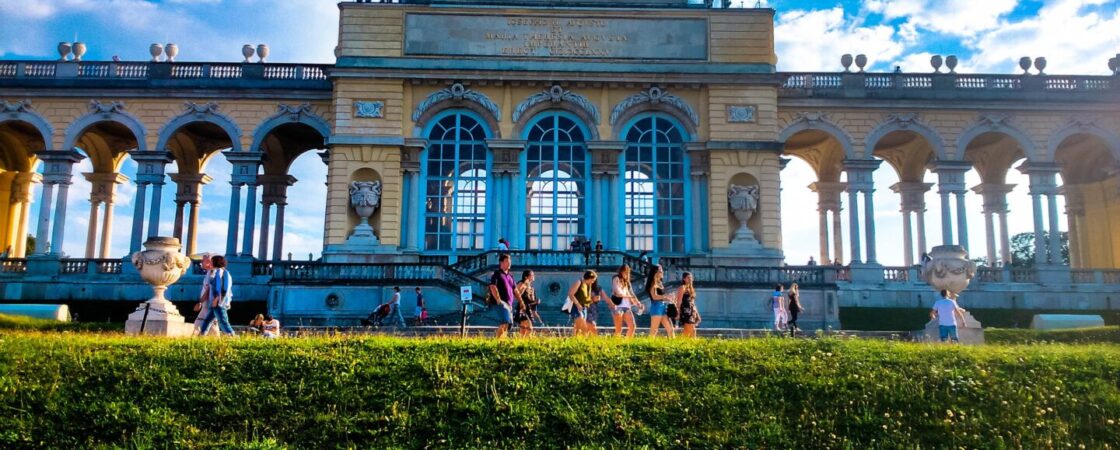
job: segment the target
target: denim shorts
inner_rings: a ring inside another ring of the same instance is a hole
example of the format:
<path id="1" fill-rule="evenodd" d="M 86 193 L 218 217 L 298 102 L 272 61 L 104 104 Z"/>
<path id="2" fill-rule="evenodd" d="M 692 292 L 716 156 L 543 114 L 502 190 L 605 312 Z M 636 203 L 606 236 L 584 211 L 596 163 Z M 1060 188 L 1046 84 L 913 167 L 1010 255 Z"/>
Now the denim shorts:
<path id="1" fill-rule="evenodd" d="M 588 307 L 580 308 L 574 305 L 573 305 L 570 310 L 569 314 L 572 320 L 579 319 L 587 319 Z"/>
<path id="2" fill-rule="evenodd" d="M 650 316 L 662 316 L 666 315 L 667 311 L 667 307 L 668 303 L 665 301 L 651 301 L 649 312 Z"/>
<path id="3" fill-rule="evenodd" d="M 629 307 L 623 307 L 619 306 L 617 307 L 616 307 L 614 312 L 617 316 L 618 315 L 622 316 L 629 312 L 630 312 L 631 308 Z"/>
<path id="4" fill-rule="evenodd" d="M 496 311 L 496 316 L 499 324 L 514 324 L 513 320 L 512 311 L 501 305 L 497 305 L 493 307 Z"/>
<path id="5" fill-rule="evenodd" d="M 939 325 L 939 336 L 941 341 L 944 342 L 950 339 L 955 342 L 959 342 L 959 339 L 956 326 L 945 326 Z"/>

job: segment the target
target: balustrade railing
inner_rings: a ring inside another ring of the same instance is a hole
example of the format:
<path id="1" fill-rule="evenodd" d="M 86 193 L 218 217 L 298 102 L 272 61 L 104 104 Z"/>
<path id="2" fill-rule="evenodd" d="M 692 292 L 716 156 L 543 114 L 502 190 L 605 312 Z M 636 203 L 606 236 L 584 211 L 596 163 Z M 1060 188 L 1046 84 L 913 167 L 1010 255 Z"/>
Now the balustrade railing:
<path id="1" fill-rule="evenodd" d="M 1037 283 L 1039 278 L 1037 270 L 1031 269 L 1017 268 L 1013 268 L 1009 270 L 1011 278 L 1010 282 L 1019 283 Z"/>
<path id="2" fill-rule="evenodd" d="M 62 275 L 75 274 L 83 274 L 88 273 L 88 260 L 82 259 L 76 259 L 74 260 L 62 260 L 60 271 Z"/>
<path id="3" fill-rule="evenodd" d="M 977 269 L 974 279 L 976 282 L 983 283 L 997 283 L 1003 281 L 1003 269 L 983 267 Z"/>
<path id="4" fill-rule="evenodd" d="M 909 269 L 908 267 L 884 267 L 884 282 L 911 282 Z"/>
<path id="5" fill-rule="evenodd" d="M 0 61 L 0 79 L 23 78 L 73 78 L 96 79 L 212 79 L 216 80 L 231 79 L 287 80 L 310 81 L 327 81 L 326 69 L 331 65 L 302 64 L 218 63 L 204 62 L 178 63 L 124 62 L 85 61 L 80 62 L 42 61 Z"/>
<path id="6" fill-rule="evenodd" d="M 885 95 L 872 92 L 900 92 L 909 92 L 921 97 L 920 91 L 935 90 L 939 92 L 959 90 L 964 95 L 978 91 L 1007 92 L 1017 91 L 1026 92 L 1067 92 L 1096 93 L 1117 90 L 1120 78 L 1107 76 L 971 74 L 845 73 L 780 73 L 782 96 L 843 96 Z"/>
<path id="7" fill-rule="evenodd" d="M 0 274 L 21 274 L 26 272 L 27 268 L 27 260 L 23 258 L 9 258 L 0 260 Z"/>
<path id="8" fill-rule="evenodd" d="M 124 261 L 117 259 L 97 259 L 90 261 L 96 266 L 96 273 L 103 274 L 118 274 L 122 273 Z"/>
<path id="9" fill-rule="evenodd" d="M 1076 284 L 1091 284 L 1097 282 L 1097 271 L 1091 270 L 1071 270 L 1070 274 L 1071 278 L 1071 283 Z"/>

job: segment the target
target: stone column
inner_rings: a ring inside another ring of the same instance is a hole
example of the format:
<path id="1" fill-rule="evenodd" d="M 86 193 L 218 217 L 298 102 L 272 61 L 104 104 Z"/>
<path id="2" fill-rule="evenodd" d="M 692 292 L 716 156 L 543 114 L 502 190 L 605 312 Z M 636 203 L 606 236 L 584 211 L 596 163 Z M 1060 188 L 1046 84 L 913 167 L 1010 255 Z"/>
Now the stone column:
<path id="1" fill-rule="evenodd" d="M 1043 196 L 1051 197 L 1057 192 L 1056 183 L 1056 175 L 1059 169 L 1057 165 L 1052 163 L 1026 162 L 1017 169 L 1028 175 L 1030 180 L 1029 192 L 1032 198 L 1032 204 L 1034 216 L 1035 237 L 1035 257 L 1036 265 L 1041 265 L 1060 262 L 1060 247 L 1054 244 L 1053 253 L 1059 259 L 1051 259 L 1050 252 L 1045 234 L 1044 216 L 1048 214 L 1043 210 L 1042 202 Z M 1055 228 L 1057 224 L 1057 214 L 1056 203 L 1051 202 L 1050 221 L 1050 227 Z M 1057 242 L 1056 236 L 1052 235 L 1049 243 L 1053 244 Z"/>
<path id="2" fill-rule="evenodd" d="M 407 184 L 408 192 L 403 196 L 407 198 L 408 205 L 403 209 L 407 214 L 408 227 L 402 235 L 402 246 L 405 252 L 412 253 L 419 252 L 425 225 L 423 215 L 426 205 L 426 194 L 422 189 L 425 182 L 422 176 L 421 157 L 427 145 L 427 140 L 411 138 L 405 140 L 405 144 L 401 148 L 401 169 L 411 182 Z M 282 209 L 278 209 L 278 216 Z M 277 218 L 278 225 L 281 220 Z"/>
<path id="3" fill-rule="evenodd" d="M 105 209 L 103 213 L 103 221 L 101 229 L 101 237 L 99 258 L 106 259 L 110 257 L 114 206 L 114 201 L 109 201 L 105 203 Z"/>
<path id="4" fill-rule="evenodd" d="M 241 255 L 248 257 L 253 257 L 252 253 L 253 235 L 255 231 L 255 221 L 257 198 L 257 182 L 247 183 L 248 186 L 246 200 L 245 227 L 243 235 L 242 250 Z"/>
<path id="5" fill-rule="evenodd" d="M 159 182 L 152 183 L 153 189 L 149 215 L 148 232 L 148 237 L 154 237 L 159 236 L 160 218 L 162 199 L 162 189 L 165 183 L 162 180 Z M 159 177 L 162 178 L 162 173 Z"/>
<path id="6" fill-rule="evenodd" d="M 615 141 L 592 141 L 587 143 L 592 165 L 592 174 L 599 174 L 603 183 L 599 191 L 602 196 L 597 200 L 606 211 L 601 218 L 602 228 L 604 235 L 603 241 L 605 250 L 616 251 L 625 250 L 625 212 L 619 203 L 621 199 L 623 190 L 623 181 L 620 172 L 620 160 L 622 151 L 625 147 L 625 142 Z M 707 167 L 700 164 L 700 168 Z"/>
<path id="7" fill-rule="evenodd" d="M 1002 220 L 1001 231 L 1006 233 L 1006 226 L 1005 219 L 1008 208 L 1006 198 L 1007 194 L 1011 192 L 1015 185 L 1009 184 L 985 183 L 973 187 L 972 191 L 982 196 L 983 200 L 983 212 L 985 219 L 987 245 L 986 247 L 989 265 L 994 267 L 997 260 L 1009 263 L 1001 254 L 1000 249 L 1008 251 L 1004 253 L 1010 254 L 1005 240 L 1001 236 L 997 246 L 997 237 L 995 227 L 995 221 L 998 216 Z"/>
<path id="8" fill-rule="evenodd" d="M 195 173 L 177 173 L 169 175 L 177 187 L 175 200 L 177 205 L 177 209 L 175 229 L 176 237 L 180 238 L 184 244 L 183 249 L 186 255 L 196 254 L 197 238 L 198 209 L 202 199 L 202 187 L 212 181 L 211 177 L 205 174 Z M 190 209 L 187 213 L 189 217 L 186 224 L 183 223 L 183 214 L 188 205 Z"/>
<path id="9" fill-rule="evenodd" d="M 273 250 L 273 260 L 278 261 L 282 259 L 283 251 L 284 221 L 286 203 L 282 201 L 276 203 L 277 210 L 276 213 L 276 222 Z"/>
<path id="10" fill-rule="evenodd" d="M 818 181 L 807 186 L 818 195 L 818 211 L 820 215 L 820 264 L 824 265 L 833 260 L 843 260 L 843 245 L 841 221 L 841 194 L 847 187 L 847 183 Z M 828 215 L 830 211 L 832 215 L 832 245 L 835 249 L 831 259 L 829 254 Z"/>
<path id="11" fill-rule="evenodd" d="M 227 232 L 226 255 L 232 256 L 236 254 L 236 246 L 240 224 L 240 217 L 241 183 L 231 181 L 231 193 L 230 210 L 228 219 Z"/>
<path id="12" fill-rule="evenodd" d="M 269 232 L 271 216 L 271 211 L 273 203 L 266 199 L 262 201 L 262 205 L 260 223 L 260 233 L 258 239 L 258 258 L 264 260 L 268 260 L 269 241 L 270 237 Z"/>
<path id="13" fill-rule="evenodd" d="M 861 263 L 860 233 L 858 199 L 858 192 L 854 186 L 848 186 L 849 207 L 850 237 L 850 263 Z"/>
<path id="14" fill-rule="evenodd" d="M 844 261 L 843 242 L 842 218 L 840 206 L 838 204 L 836 209 L 831 210 L 833 224 L 832 230 L 833 234 L 833 244 L 834 248 L 833 261 Z"/>
<path id="15" fill-rule="evenodd" d="M 55 255 L 63 255 L 63 242 L 65 234 L 66 211 L 68 198 L 68 189 L 71 183 L 73 165 L 85 157 L 73 149 L 67 151 L 43 151 L 38 154 L 44 165 L 44 180 L 57 186 L 57 191 L 53 209 L 54 217 L 53 226 L 46 224 L 50 228 L 51 234 L 50 240 L 46 242 L 46 230 L 44 224 L 40 223 L 40 229 L 43 233 L 37 242 L 37 246 L 44 246 L 49 241 L 49 253 Z M 47 214 L 40 214 L 40 220 L 48 221 L 51 208 L 47 207 Z M 40 254 L 47 253 L 36 250 Z M 44 189 L 45 195 L 48 190 Z"/>
<path id="16" fill-rule="evenodd" d="M 143 240 L 144 215 L 145 209 L 145 202 L 147 195 L 147 183 L 137 179 L 137 188 L 134 199 L 134 209 L 132 227 L 132 231 L 130 247 L 130 254 L 139 251 Z"/>
<path id="17" fill-rule="evenodd" d="M 193 255 L 197 253 L 197 233 L 198 225 L 199 203 L 198 201 L 190 201 L 189 219 L 189 224 L 186 241 L 186 255 Z"/>
<path id="18" fill-rule="evenodd" d="M 969 245 L 967 221 L 967 216 L 964 191 L 958 191 L 954 193 L 956 197 L 956 206 L 958 245 L 962 246 L 967 252 L 969 249 Z"/>
<path id="19" fill-rule="evenodd" d="M 90 259 L 95 258 L 95 251 L 97 235 L 98 209 L 99 211 L 100 200 L 90 199 L 90 215 L 87 230 L 87 238 L 85 254 L 85 258 Z"/>
<path id="20" fill-rule="evenodd" d="M 874 189 L 870 187 L 863 189 L 864 197 L 864 202 L 865 212 L 864 217 L 866 229 L 867 249 L 867 264 L 876 264 L 877 262 L 875 223 L 873 196 Z"/>
<path id="21" fill-rule="evenodd" d="M 696 254 L 702 253 L 701 238 L 701 233 L 700 231 L 703 227 L 703 218 L 701 210 L 701 204 L 702 200 L 700 196 L 701 181 L 704 175 L 702 172 L 694 171 L 692 175 L 691 196 L 692 232 L 689 238 L 691 253 Z"/>
<path id="22" fill-rule="evenodd" d="M 1065 198 L 1065 203 L 1069 241 L 1070 263 L 1071 267 L 1076 268 L 1086 268 L 1087 264 L 1087 260 L 1084 256 L 1083 240 L 1080 234 L 1085 211 L 1083 194 L 1077 185 L 1072 185 L 1068 184 L 1061 187 L 1060 192 Z"/>
<path id="23" fill-rule="evenodd" d="M 421 243 L 421 237 L 424 233 L 425 227 L 423 216 L 426 205 L 426 200 L 422 187 L 424 181 L 420 176 L 419 172 L 413 171 L 411 174 L 414 181 L 410 187 L 412 191 L 413 206 L 410 210 L 411 218 L 411 231 L 408 236 L 408 250 L 413 251 L 419 251 Z"/>
<path id="24" fill-rule="evenodd" d="M 1000 245 L 1001 259 L 1005 266 L 1009 265 L 1012 261 L 1010 250 L 1009 234 L 1007 220 L 1007 211 L 999 211 L 1000 225 Z"/>
<path id="25" fill-rule="evenodd" d="M 922 254 L 926 252 L 925 243 L 924 217 L 925 205 L 925 195 L 934 184 L 910 181 L 897 183 L 891 186 L 892 191 L 899 194 L 901 198 L 901 206 L 900 211 L 903 215 L 903 233 L 904 259 L 906 266 L 914 265 Z M 915 233 L 917 237 L 917 251 L 914 250 L 914 243 Z"/>
<path id="26" fill-rule="evenodd" d="M 583 204 L 587 205 L 585 213 L 588 218 L 590 239 L 594 247 L 596 240 L 603 240 L 603 234 L 602 229 L 607 218 L 601 214 L 602 208 L 602 204 L 601 199 L 603 195 L 601 182 L 602 174 L 592 172 L 590 178 L 586 196 Z"/>
<path id="27" fill-rule="evenodd" d="M 31 193 L 33 184 L 38 183 L 42 180 L 42 176 L 36 172 L 22 172 L 16 175 L 13 185 L 12 197 L 12 201 L 18 205 L 17 218 L 17 225 L 14 231 L 16 236 L 11 236 L 13 251 L 13 257 L 18 257 L 22 258 L 27 256 L 27 240 L 28 228 L 30 217 L 30 208 L 32 197 Z"/>
<path id="28" fill-rule="evenodd" d="M 941 202 L 941 206 L 942 242 L 943 245 L 953 245 L 953 235 L 951 211 L 950 192 L 939 189 L 939 193 Z"/>
<path id="29" fill-rule="evenodd" d="M 56 201 L 54 224 L 52 231 L 51 254 L 60 255 L 64 254 L 63 247 L 65 235 L 65 230 L 66 212 L 68 204 L 68 189 L 71 184 L 68 180 L 58 183 L 58 192 Z M 66 177 L 69 178 L 69 173 Z"/>
<path id="30" fill-rule="evenodd" d="M 1058 209 L 1057 204 L 1057 195 L 1056 190 L 1048 194 L 1049 230 L 1049 263 L 1055 265 L 1060 265 L 1065 264 L 1062 258 L 1061 250 Z"/>
<path id="31" fill-rule="evenodd" d="M 183 235 L 185 215 L 185 210 L 186 202 L 175 199 L 175 216 L 173 226 L 173 236 L 183 242 Z"/>
<path id="32" fill-rule="evenodd" d="M 54 189 L 55 183 L 48 180 L 43 183 L 37 229 L 35 254 L 46 254 L 48 250 L 48 245 L 50 238 L 49 234 L 51 225 L 50 218 L 54 197 Z"/>

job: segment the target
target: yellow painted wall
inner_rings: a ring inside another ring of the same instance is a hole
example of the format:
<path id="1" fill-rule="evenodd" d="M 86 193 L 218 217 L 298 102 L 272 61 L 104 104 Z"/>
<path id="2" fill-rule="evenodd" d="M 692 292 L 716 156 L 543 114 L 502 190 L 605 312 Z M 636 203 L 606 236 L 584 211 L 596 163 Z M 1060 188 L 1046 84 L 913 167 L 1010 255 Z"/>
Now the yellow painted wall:
<path id="1" fill-rule="evenodd" d="M 325 226 L 325 245 L 340 244 L 344 242 L 358 220 L 349 205 L 348 187 L 354 173 L 367 168 L 376 171 L 382 183 L 381 207 L 376 221 L 371 224 L 383 245 L 401 245 L 401 210 L 403 195 L 403 180 L 400 161 L 400 148 L 393 146 L 337 145 L 331 148 L 331 156 L 328 171 L 328 193 Z"/>

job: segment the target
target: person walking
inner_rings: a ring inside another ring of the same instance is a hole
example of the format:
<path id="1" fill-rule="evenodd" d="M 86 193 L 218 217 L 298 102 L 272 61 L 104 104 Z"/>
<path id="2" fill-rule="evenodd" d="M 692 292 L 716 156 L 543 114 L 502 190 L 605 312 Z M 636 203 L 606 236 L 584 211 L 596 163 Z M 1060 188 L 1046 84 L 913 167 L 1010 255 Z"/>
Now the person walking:
<path id="1" fill-rule="evenodd" d="M 660 328 L 664 327 L 667 335 L 670 339 L 674 337 L 674 327 L 670 319 L 667 314 L 667 307 L 674 300 L 665 294 L 663 285 L 664 271 L 662 266 L 659 264 L 653 266 L 653 272 L 647 277 L 646 281 L 645 290 L 651 301 L 649 312 L 651 317 L 650 334 L 651 338 L 657 336 Z"/>
<path id="2" fill-rule="evenodd" d="M 612 317 L 614 321 L 615 337 L 621 336 L 623 325 L 627 327 L 626 337 L 633 337 L 636 330 L 634 311 L 641 309 L 641 305 L 633 292 L 631 284 L 631 268 L 624 263 L 612 279 L 612 290 L 611 299 L 614 306 Z"/>
<path id="3" fill-rule="evenodd" d="M 784 331 L 785 325 L 784 287 L 780 284 L 776 284 L 768 305 L 773 310 L 773 326 L 776 331 Z"/>
<path id="4" fill-rule="evenodd" d="M 193 336 L 199 336 L 204 321 L 208 315 L 210 310 L 210 302 L 209 289 L 213 276 L 212 254 L 208 253 L 203 253 L 200 263 L 201 268 L 205 271 L 202 282 L 202 287 L 200 293 L 199 300 L 194 309 L 198 314 L 194 322 L 194 329 L 192 333 Z M 215 323 L 211 323 L 212 335 L 219 334 Z"/>
<path id="5" fill-rule="evenodd" d="M 597 279 L 591 286 L 591 295 L 592 299 L 590 305 L 587 309 L 586 320 L 586 336 L 597 336 L 597 325 L 600 314 L 600 308 L 605 304 L 608 308 L 609 312 L 613 317 L 614 307 L 606 290 L 601 287 Z"/>
<path id="6" fill-rule="evenodd" d="M 682 276 L 682 284 L 680 288 L 677 292 L 677 302 L 680 306 L 680 321 L 682 328 L 681 335 L 688 337 L 696 337 L 696 329 L 701 321 L 701 316 L 698 310 L 696 300 L 696 294 L 693 282 L 693 277 L 691 273 L 685 272 Z"/>
<path id="7" fill-rule="evenodd" d="M 535 279 L 535 273 L 531 270 L 524 270 L 521 280 L 517 283 L 515 292 L 517 300 L 517 307 L 515 317 L 515 321 L 519 327 L 519 334 L 522 336 L 528 336 L 532 334 L 533 330 L 533 320 L 538 302 L 535 294 L 535 290 L 532 284 Z"/>
<path id="8" fill-rule="evenodd" d="M 569 313 L 573 321 L 573 335 L 578 336 L 588 335 L 589 330 L 587 318 L 590 309 L 594 304 L 592 291 L 592 287 L 596 282 L 598 276 L 596 272 L 592 270 L 587 270 L 570 288 L 568 294 L 568 298 L 571 302 Z"/>
<path id="9" fill-rule="evenodd" d="M 800 302 L 799 287 L 797 283 L 792 283 L 788 292 L 788 309 L 787 307 L 789 318 L 787 324 L 791 337 L 802 330 L 797 326 L 798 314 L 804 310 L 802 305 Z"/>
<path id="10" fill-rule="evenodd" d="M 401 295 L 399 286 L 394 286 L 394 291 L 388 303 L 390 307 L 389 315 L 392 321 L 395 321 L 400 328 L 407 328 L 400 307 Z"/>
<path id="11" fill-rule="evenodd" d="M 489 294 L 497 304 L 496 309 L 498 321 L 498 326 L 495 331 L 495 338 L 504 338 L 514 323 L 513 308 L 515 297 L 515 282 L 510 274 L 511 260 L 509 254 L 503 253 L 499 255 L 499 269 L 495 271 L 491 278 L 488 286 Z"/>
<path id="12" fill-rule="evenodd" d="M 596 265 L 598 266 L 602 264 L 601 259 L 602 253 L 604 249 L 603 244 L 601 240 L 597 240 L 595 245 L 596 259 Z"/>
<path id="13" fill-rule="evenodd" d="M 211 257 L 211 263 L 213 267 L 213 275 L 210 281 L 207 294 L 209 299 L 210 308 L 200 330 L 200 335 L 205 336 L 209 332 L 212 323 L 216 320 L 218 327 L 223 334 L 234 336 L 235 332 L 230 324 L 228 316 L 228 310 L 231 306 L 233 281 L 227 269 L 226 259 L 221 255 Z"/>
<path id="14" fill-rule="evenodd" d="M 425 313 L 426 310 L 424 296 L 420 287 L 415 287 L 416 301 L 416 307 L 414 313 L 414 319 L 417 326 L 424 325 Z"/>
<path id="15" fill-rule="evenodd" d="M 957 327 L 965 323 L 963 313 L 957 302 L 952 297 L 948 290 L 940 290 L 941 298 L 934 303 L 930 313 L 931 320 L 938 319 L 939 338 L 941 342 L 945 342 L 951 339 L 955 343 L 959 343 L 959 339 Z"/>

